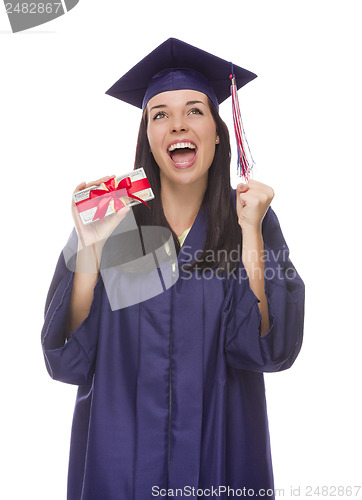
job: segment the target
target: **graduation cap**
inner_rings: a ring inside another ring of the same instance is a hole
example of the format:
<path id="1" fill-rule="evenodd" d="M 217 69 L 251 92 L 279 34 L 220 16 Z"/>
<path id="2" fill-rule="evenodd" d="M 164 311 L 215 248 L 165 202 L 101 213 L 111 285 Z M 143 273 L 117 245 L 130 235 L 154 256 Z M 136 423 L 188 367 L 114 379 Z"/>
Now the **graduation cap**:
<path id="1" fill-rule="evenodd" d="M 160 93 L 168 91 L 189 89 L 199 91 L 208 96 L 217 109 L 222 102 L 232 95 L 234 125 L 237 143 L 238 155 L 238 173 L 248 179 L 253 163 L 243 128 L 237 95 L 237 90 L 256 78 L 257 75 L 243 68 L 175 38 L 170 38 L 160 45 L 138 63 L 117 81 L 106 93 L 107 94 L 139 108 L 144 109 L 151 98 Z"/>

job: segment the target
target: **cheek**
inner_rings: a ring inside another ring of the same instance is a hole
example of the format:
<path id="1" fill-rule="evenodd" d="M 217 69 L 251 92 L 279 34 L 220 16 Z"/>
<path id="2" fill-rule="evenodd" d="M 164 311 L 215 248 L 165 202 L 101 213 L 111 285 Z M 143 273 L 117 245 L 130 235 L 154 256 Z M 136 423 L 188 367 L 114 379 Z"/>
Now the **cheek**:
<path id="1" fill-rule="evenodd" d="M 210 125 L 210 126 L 206 132 L 204 138 L 204 142 L 206 146 L 206 150 L 207 154 L 213 157 L 215 153 L 216 143 L 216 138 L 217 134 L 216 131 L 216 127 L 212 125 Z"/>
<path id="2" fill-rule="evenodd" d="M 147 134 L 148 140 L 151 153 L 158 166 L 162 169 L 162 166 L 165 161 L 163 153 L 162 136 L 153 130 L 151 130 L 150 133 L 148 131 Z"/>
<path id="3" fill-rule="evenodd" d="M 153 142 L 153 138 L 152 131 L 151 133 L 148 127 L 147 132 L 147 136 L 150 147 L 151 146 Z"/>
<path id="4" fill-rule="evenodd" d="M 161 148 L 162 143 L 162 139 L 161 134 L 157 132 L 158 131 L 153 129 L 155 128 L 152 128 L 147 131 L 147 135 L 149 143 L 151 150 L 155 150 L 155 153 L 158 148 Z"/>
<path id="5" fill-rule="evenodd" d="M 216 129 L 216 125 L 214 121 L 210 121 L 204 129 L 203 128 L 202 134 L 205 141 L 209 144 L 214 144 L 216 140 L 217 134 Z"/>

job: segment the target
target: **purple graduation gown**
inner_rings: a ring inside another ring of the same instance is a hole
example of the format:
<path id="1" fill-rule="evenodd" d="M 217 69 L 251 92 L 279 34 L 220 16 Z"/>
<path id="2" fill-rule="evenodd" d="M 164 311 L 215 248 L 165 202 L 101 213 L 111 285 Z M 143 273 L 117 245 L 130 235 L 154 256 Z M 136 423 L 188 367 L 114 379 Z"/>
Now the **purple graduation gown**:
<path id="1" fill-rule="evenodd" d="M 176 488 L 182 488 L 185 496 L 196 498 L 196 490 L 200 489 L 198 498 L 231 498 L 224 489 L 273 489 L 273 479 L 263 373 L 283 370 L 290 367 L 299 353 L 302 341 L 304 306 L 304 286 L 288 257 L 288 251 L 276 216 L 270 207 L 263 221 L 263 235 L 266 249 L 274 256 L 266 262 L 267 273 L 266 292 L 269 301 L 270 331 L 260 338 L 260 314 L 257 300 L 246 279 L 198 277 L 183 279 L 182 263 L 203 246 L 206 236 L 207 216 L 201 209 L 178 256 L 180 276 L 175 285 L 159 295 L 136 305 L 112 311 L 101 278 L 97 282 L 89 315 L 73 333 L 69 341 L 65 343 L 65 323 L 71 295 L 73 273 L 67 269 L 62 253 L 48 295 L 42 339 L 43 352 L 49 374 L 54 379 L 79 386 L 74 413 L 71 440 L 68 481 L 68 500 L 142 500 L 176 497 Z"/>

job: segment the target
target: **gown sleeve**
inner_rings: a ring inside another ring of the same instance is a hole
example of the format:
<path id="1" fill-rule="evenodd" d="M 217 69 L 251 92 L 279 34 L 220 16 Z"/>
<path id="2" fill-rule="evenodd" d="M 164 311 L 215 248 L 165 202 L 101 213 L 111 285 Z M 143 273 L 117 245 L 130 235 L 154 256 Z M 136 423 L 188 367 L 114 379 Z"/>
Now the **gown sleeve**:
<path id="1" fill-rule="evenodd" d="M 66 340 L 66 329 L 67 317 L 72 290 L 74 273 L 72 267 L 74 268 L 75 254 L 68 260 L 71 253 L 70 246 L 74 248 L 74 232 L 59 258 L 46 300 L 45 311 L 45 319 L 41 335 L 41 342 L 46 366 L 49 374 L 53 379 L 70 384 L 83 385 L 91 383 L 94 371 L 102 295 L 102 281 L 100 277 L 94 289 L 94 295 L 89 314 L 77 329 L 73 331 L 70 339 Z"/>
<path id="2" fill-rule="evenodd" d="M 244 266 L 241 261 L 237 270 L 237 277 L 232 281 L 226 315 L 226 338 L 225 351 L 228 364 L 233 368 L 261 372 L 273 372 L 288 369 L 294 362 L 301 348 L 303 335 L 304 311 L 304 284 L 289 258 L 289 250 L 284 239 L 277 217 L 270 207 L 263 220 L 263 228 L 265 272 L 265 291 L 268 302 L 270 329 L 262 338 L 260 334 L 261 316 L 258 305 L 259 301 L 251 289 Z"/>

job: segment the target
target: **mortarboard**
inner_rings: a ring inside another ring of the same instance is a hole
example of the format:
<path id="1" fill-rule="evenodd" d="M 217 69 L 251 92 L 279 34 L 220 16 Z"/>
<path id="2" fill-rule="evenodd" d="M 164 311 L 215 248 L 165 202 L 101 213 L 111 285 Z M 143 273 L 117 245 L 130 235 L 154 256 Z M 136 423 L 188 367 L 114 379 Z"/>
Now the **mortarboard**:
<path id="1" fill-rule="evenodd" d="M 148 101 L 157 94 L 168 91 L 187 89 L 200 91 L 207 95 L 214 104 L 217 109 L 222 102 L 232 95 L 234 125 L 238 150 L 238 172 L 247 179 L 250 173 L 253 161 L 247 158 L 247 150 L 250 154 L 243 129 L 237 96 L 237 90 L 258 76 L 254 73 L 205 51 L 174 38 L 170 38 L 160 45 L 138 63 L 117 81 L 106 93 L 107 94 L 142 109 L 146 107 Z"/>

